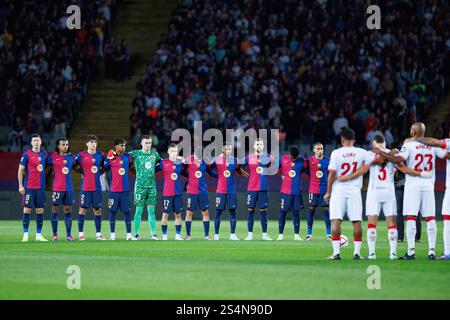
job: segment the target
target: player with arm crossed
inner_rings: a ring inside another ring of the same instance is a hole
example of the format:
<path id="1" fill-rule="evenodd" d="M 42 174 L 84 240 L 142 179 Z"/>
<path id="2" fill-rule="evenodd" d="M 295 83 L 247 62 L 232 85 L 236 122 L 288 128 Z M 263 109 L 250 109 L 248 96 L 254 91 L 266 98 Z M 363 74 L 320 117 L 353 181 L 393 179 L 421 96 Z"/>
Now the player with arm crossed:
<path id="1" fill-rule="evenodd" d="M 447 153 L 445 157 L 446 159 L 446 188 L 443 201 L 442 208 L 442 212 L 444 228 L 443 229 L 444 250 L 444 254 L 438 258 L 441 260 L 450 260 L 450 140 L 449 138 L 442 140 L 435 139 L 433 138 L 425 137 L 423 138 L 418 138 L 415 140 L 421 143 L 440 148 L 445 149 Z"/>
<path id="2" fill-rule="evenodd" d="M 428 253 L 428 259 L 432 260 L 436 259 L 435 250 L 437 231 L 435 216 L 435 197 L 434 193 L 435 171 L 435 165 L 436 157 L 445 158 L 447 155 L 446 151 L 440 148 L 432 147 L 414 140 L 424 137 L 425 127 L 424 123 L 416 122 L 411 126 L 410 133 L 412 139 L 406 139 L 399 154 L 393 155 L 376 148 L 374 148 L 374 152 L 379 153 L 384 159 L 398 164 L 404 161 L 409 168 L 419 172 L 429 172 L 432 179 L 421 176 L 406 175 L 403 208 L 403 215 L 406 216 L 406 235 L 408 246 L 408 252 L 399 259 L 415 260 L 415 247 L 416 221 L 419 210 L 427 223 L 427 228 L 428 244 L 429 248 Z"/>
<path id="3" fill-rule="evenodd" d="M 254 214 L 257 203 L 260 211 L 261 216 L 262 240 L 274 240 L 267 235 L 268 221 L 267 213 L 269 197 L 268 190 L 269 190 L 267 174 L 265 174 L 267 169 L 275 159 L 272 156 L 264 152 L 264 143 L 262 139 L 259 138 L 255 140 L 253 147 L 255 153 L 249 154 L 241 163 L 242 166 L 248 166 L 250 176 L 247 191 L 247 206 L 248 210 L 247 219 L 248 235 L 244 240 L 252 240 L 253 236 Z"/>
<path id="4" fill-rule="evenodd" d="M 55 152 L 50 155 L 47 159 L 48 164 L 52 167 L 53 174 L 52 193 L 52 214 L 51 221 L 53 232 L 53 241 L 59 241 L 58 232 L 58 215 L 60 210 L 60 206 L 63 206 L 65 226 L 66 226 L 67 241 L 72 241 L 76 239 L 71 235 L 72 221 L 72 206 L 74 203 L 74 196 L 71 172 L 73 170 L 80 173 L 80 169 L 79 165 L 75 164 L 75 156 L 70 153 L 69 148 L 69 142 L 67 138 L 60 138 L 56 140 L 56 145 Z"/>
<path id="5" fill-rule="evenodd" d="M 96 240 L 106 240 L 101 234 L 101 222 L 102 190 L 100 181 L 100 177 L 104 171 L 103 165 L 104 161 L 104 157 L 103 153 L 97 150 L 97 146 L 98 138 L 94 135 L 87 135 L 86 142 L 87 150 L 77 154 L 76 159 L 76 164 L 80 165 L 82 174 L 80 193 L 80 205 L 78 218 L 79 240 L 84 242 L 85 238 L 84 231 L 85 215 L 88 208 L 92 206 L 94 213 L 94 217 L 96 233 Z"/>
<path id="6" fill-rule="evenodd" d="M 224 210 L 228 209 L 230 214 L 230 240 L 235 241 L 239 240 L 235 233 L 237 220 L 236 211 L 237 202 L 236 195 L 235 176 L 236 172 L 245 177 L 249 175 L 240 167 L 238 159 L 232 156 L 233 150 L 231 145 L 225 144 L 222 148 L 223 154 L 214 159 L 211 164 L 211 169 L 217 171 L 218 182 L 216 192 L 216 208 L 214 221 L 215 229 L 214 240 L 219 240 L 219 235 L 221 219 L 221 215 Z M 216 173 L 212 170 L 212 174 Z"/>
<path id="7" fill-rule="evenodd" d="M 160 240 L 156 234 L 156 220 L 155 207 L 157 198 L 157 194 L 155 174 L 156 167 L 161 159 L 159 154 L 155 151 L 151 150 L 152 140 L 149 135 L 142 135 L 141 142 L 142 149 L 129 152 L 136 172 L 136 177 L 134 189 L 134 201 L 135 207 L 134 223 L 135 239 L 140 240 L 140 225 L 144 206 L 147 206 L 148 216 L 148 220 L 150 228 L 150 240 Z"/>
<path id="8" fill-rule="evenodd" d="M 45 182 L 45 165 L 47 161 L 47 153 L 41 149 L 42 140 L 39 134 L 34 134 L 31 138 L 31 144 L 32 148 L 23 153 L 20 162 L 18 169 L 18 177 L 19 193 L 23 196 L 22 200 L 23 208 L 23 235 L 22 242 L 28 241 L 28 232 L 30 216 L 33 207 L 35 208 L 36 218 L 36 241 L 48 241 L 41 234 L 43 223 L 43 219 L 44 209 L 46 205 Z"/>
<path id="9" fill-rule="evenodd" d="M 205 160 L 202 155 L 202 148 L 199 148 L 194 151 L 194 154 L 188 157 L 184 165 L 185 173 L 188 178 L 187 191 L 187 205 L 185 222 L 186 226 L 186 240 L 191 240 L 191 228 L 193 212 L 196 210 L 201 210 L 203 219 L 204 233 L 204 240 L 212 240 L 209 234 L 210 225 L 209 208 L 209 203 L 208 190 L 206 178 L 206 173 L 211 174 L 211 169 L 209 164 Z"/>
<path id="10" fill-rule="evenodd" d="M 183 194 L 181 177 L 183 169 L 183 162 L 178 155 L 178 146 L 172 142 L 168 147 L 168 159 L 164 159 L 159 162 L 156 168 L 156 171 L 162 171 L 164 176 L 164 184 L 162 197 L 163 203 L 163 210 L 161 223 L 162 231 L 162 240 L 167 240 L 168 238 L 167 234 L 168 218 L 170 213 L 175 213 L 175 225 L 176 233 L 175 240 L 184 240 L 181 236 L 182 220 L 181 213 L 183 209 Z"/>
<path id="11" fill-rule="evenodd" d="M 369 151 L 372 157 L 376 157 L 371 165 L 366 164 L 350 175 L 343 176 L 339 176 L 338 180 L 342 182 L 351 180 L 363 175 L 370 170 L 370 175 L 366 201 L 366 215 L 368 218 L 367 238 L 369 253 L 367 258 L 371 260 L 376 259 L 375 249 L 376 245 L 377 233 L 376 229 L 379 215 L 382 209 L 386 219 L 388 230 L 388 238 L 390 246 L 390 260 L 397 260 L 397 239 L 398 235 L 396 223 L 397 207 L 394 180 L 395 170 L 394 166 L 391 162 L 387 162 L 381 157 Z M 381 135 L 376 135 L 372 143 L 373 147 L 380 149 L 386 152 L 391 152 L 386 147 L 385 138 Z M 404 173 L 419 176 L 422 174 L 406 167 L 402 166 L 400 170 Z"/>
<path id="12" fill-rule="evenodd" d="M 326 228 L 326 235 L 327 239 L 331 240 L 331 225 L 329 211 L 329 202 L 324 200 L 324 196 L 327 192 L 328 168 L 330 160 L 329 157 L 324 156 L 324 148 L 322 143 L 318 142 L 313 145 L 313 149 L 314 155 L 308 158 L 308 168 L 307 172 L 310 176 L 309 189 L 309 197 L 308 201 L 309 205 L 309 209 L 307 219 L 307 234 L 306 241 L 312 241 L 312 231 L 315 211 L 317 206 L 321 206 L 322 208 L 323 216 Z"/>
<path id="13" fill-rule="evenodd" d="M 330 202 L 330 217 L 332 224 L 332 239 L 333 255 L 328 258 L 332 260 L 341 260 L 340 249 L 341 224 L 345 214 L 347 214 L 349 220 L 353 223 L 354 247 L 353 259 L 358 260 L 362 259 L 360 253 L 362 241 L 362 229 L 361 225 L 363 208 L 361 194 L 362 180 L 362 176 L 352 180 L 346 181 L 339 181 L 336 177 L 349 175 L 356 171 L 365 164 L 370 165 L 375 157 L 363 149 L 354 147 L 355 141 L 355 135 L 354 131 L 347 127 L 343 127 L 340 134 L 342 147 L 333 151 L 330 158 L 327 192 L 323 199 Z"/>
<path id="14" fill-rule="evenodd" d="M 307 161 L 301 157 L 299 157 L 299 152 L 298 148 L 294 147 L 290 149 L 290 154 L 282 156 L 279 161 L 279 165 L 282 175 L 282 182 L 280 198 L 279 234 L 277 240 L 279 241 L 283 240 L 284 229 L 286 221 L 286 216 L 289 211 L 292 211 L 293 215 L 294 235 L 294 240 L 300 241 L 304 240 L 299 236 L 300 222 L 300 209 L 303 208 L 303 203 L 301 191 L 301 176 L 307 167 Z"/>
<path id="15" fill-rule="evenodd" d="M 106 172 L 108 172 L 109 192 L 108 207 L 110 215 L 109 218 L 111 234 L 109 240 L 115 240 L 115 233 L 116 215 L 119 210 L 123 212 L 126 229 L 126 240 L 136 240 L 131 233 L 130 195 L 129 186 L 129 170 L 133 163 L 131 155 L 125 153 L 126 147 L 126 141 L 121 138 L 117 138 L 114 142 L 115 151 L 113 155 L 108 154 L 104 166 Z"/>

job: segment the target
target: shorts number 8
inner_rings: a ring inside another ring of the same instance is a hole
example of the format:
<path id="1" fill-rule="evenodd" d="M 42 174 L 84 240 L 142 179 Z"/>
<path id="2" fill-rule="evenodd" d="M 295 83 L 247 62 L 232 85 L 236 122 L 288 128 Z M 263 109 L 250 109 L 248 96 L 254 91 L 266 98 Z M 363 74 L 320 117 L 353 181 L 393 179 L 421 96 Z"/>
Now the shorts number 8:
<path id="1" fill-rule="evenodd" d="M 112 208 L 112 207 L 114 204 L 114 199 L 108 199 L 108 207 L 111 208 Z"/>

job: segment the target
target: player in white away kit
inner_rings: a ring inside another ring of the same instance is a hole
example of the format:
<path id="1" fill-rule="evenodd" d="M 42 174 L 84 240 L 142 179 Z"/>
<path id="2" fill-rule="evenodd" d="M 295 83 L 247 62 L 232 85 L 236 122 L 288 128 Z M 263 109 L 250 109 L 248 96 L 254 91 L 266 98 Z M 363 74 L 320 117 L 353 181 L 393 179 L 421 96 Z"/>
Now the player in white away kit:
<path id="1" fill-rule="evenodd" d="M 421 172 L 425 171 L 431 173 L 431 179 L 425 177 L 406 175 L 405 183 L 403 207 L 403 215 L 406 216 L 406 235 L 408 246 L 408 252 L 400 259 L 415 260 L 415 247 L 416 221 L 419 210 L 427 223 L 427 232 L 429 249 L 428 254 L 428 259 L 432 260 L 436 259 L 435 250 L 437 231 L 435 216 L 435 197 L 434 193 L 435 171 L 435 163 L 436 157 L 445 158 L 447 153 L 443 149 L 429 146 L 414 140 L 424 137 L 425 127 L 424 123 L 416 122 L 411 127 L 410 134 L 413 139 L 406 139 L 399 154 L 393 155 L 375 148 L 373 151 L 378 153 L 387 160 L 398 164 L 404 161 L 409 168 Z"/>
<path id="2" fill-rule="evenodd" d="M 347 181 L 339 181 L 336 177 L 349 175 L 356 171 L 365 164 L 370 165 L 375 158 L 374 155 L 363 149 L 354 147 L 355 139 L 355 132 L 346 126 L 341 129 L 341 141 L 342 147 L 333 151 L 330 158 L 327 192 L 324 198 L 326 202 L 330 199 L 329 205 L 330 209 L 330 219 L 332 223 L 332 239 L 333 255 L 328 258 L 332 260 L 340 260 L 340 247 L 341 223 L 346 213 L 349 220 L 353 223 L 354 231 L 354 250 L 353 259 L 358 260 L 362 259 L 360 253 L 362 241 L 362 229 L 361 225 L 363 208 L 361 195 L 362 179 L 362 175 L 355 179 Z"/>
<path id="3" fill-rule="evenodd" d="M 415 140 L 417 141 L 431 146 L 438 147 L 445 149 L 447 153 L 446 156 L 446 188 L 442 206 L 442 213 L 444 226 L 443 230 L 444 248 L 444 254 L 437 259 L 444 260 L 450 260 L 450 139 L 441 140 L 425 137 L 427 138 L 419 138 Z"/>
<path id="4" fill-rule="evenodd" d="M 339 181 L 347 181 L 356 178 L 370 170 L 370 175 L 366 201 L 366 215 L 368 219 L 367 239 L 369 251 L 367 259 L 371 260 L 376 259 L 375 249 L 376 245 L 377 233 L 376 229 L 379 215 L 382 209 L 385 216 L 388 228 L 388 238 L 390 246 L 390 260 L 396 260 L 397 256 L 396 252 L 398 235 L 396 223 L 397 205 L 394 182 L 394 176 L 396 169 L 392 163 L 386 161 L 381 157 L 369 151 L 370 154 L 375 158 L 371 166 L 366 164 L 351 175 L 337 177 Z M 377 135 L 373 138 L 372 146 L 386 152 L 391 153 L 386 147 L 385 136 Z M 417 176 L 422 175 L 431 177 L 428 172 L 417 172 L 403 165 L 397 168 L 406 174 Z M 393 151 L 398 153 L 398 150 Z"/>

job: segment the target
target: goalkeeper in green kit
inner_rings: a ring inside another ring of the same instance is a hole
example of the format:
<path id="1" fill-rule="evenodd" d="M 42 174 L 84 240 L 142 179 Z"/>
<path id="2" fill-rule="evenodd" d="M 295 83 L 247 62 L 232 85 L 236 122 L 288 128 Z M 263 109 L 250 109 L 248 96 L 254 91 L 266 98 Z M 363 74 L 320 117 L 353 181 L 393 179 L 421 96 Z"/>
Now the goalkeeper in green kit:
<path id="1" fill-rule="evenodd" d="M 140 240 L 140 225 L 144 206 L 147 206 L 149 224 L 151 237 L 150 240 L 160 240 L 156 235 L 156 220 L 155 209 L 157 194 L 155 175 L 155 167 L 161 159 L 159 155 L 156 151 L 151 150 L 152 141 L 150 135 L 143 135 L 141 141 L 142 149 L 130 151 L 129 153 L 132 157 L 133 163 L 136 170 L 136 177 L 134 193 L 134 202 L 136 209 L 134 219 L 135 239 Z M 110 150 L 107 157 L 114 156 L 114 151 Z"/>

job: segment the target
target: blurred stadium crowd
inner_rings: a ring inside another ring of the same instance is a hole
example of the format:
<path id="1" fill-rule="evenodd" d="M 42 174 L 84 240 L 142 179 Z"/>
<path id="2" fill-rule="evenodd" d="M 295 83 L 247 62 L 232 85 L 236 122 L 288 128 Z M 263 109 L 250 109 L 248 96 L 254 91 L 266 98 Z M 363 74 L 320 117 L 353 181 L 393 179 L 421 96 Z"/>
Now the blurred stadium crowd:
<path id="1" fill-rule="evenodd" d="M 31 135 L 38 132 L 42 134 L 45 142 L 50 142 L 61 136 L 65 136 L 70 129 L 79 110 L 81 102 L 87 91 L 89 81 L 93 77 L 94 66 L 100 57 L 104 57 L 104 45 L 110 38 L 111 18 L 116 6 L 116 0 L 51 1 L 45 0 L 6 0 L 0 2 L 0 117 L 2 128 L 6 128 L 10 146 L 8 151 L 20 151 Z M 80 5 L 82 18 L 82 29 L 76 31 L 66 30 L 66 8 L 71 4 Z M 2 139 L 6 136 L 2 131 Z"/>
<path id="2" fill-rule="evenodd" d="M 283 149 L 292 144 L 310 145 L 314 141 L 334 142 L 341 126 L 348 125 L 356 131 L 358 143 L 365 144 L 377 133 L 383 132 L 391 146 L 408 134 L 409 124 L 425 117 L 449 88 L 450 60 L 450 2 L 445 0 L 416 0 L 382 1 L 382 29 L 378 31 L 366 29 L 366 1 L 320 0 L 180 0 L 170 19 L 167 33 L 163 34 L 144 74 L 136 85 L 137 95 L 133 100 L 130 118 L 132 141 L 136 144 L 142 134 L 151 134 L 159 150 L 164 148 L 174 128 L 192 129 L 194 121 L 203 120 L 203 130 L 214 127 L 223 129 L 280 128 L 279 139 Z M 23 0 L 4 0 L 0 5 L 0 127 L 5 129 L 10 151 L 20 151 L 29 136 L 37 132 L 43 134 L 45 142 L 66 134 L 72 125 L 93 75 L 93 69 L 99 58 L 105 61 L 105 77 L 122 81 L 128 77 L 126 64 L 130 61 L 131 50 L 125 41 L 116 42 L 110 35 L 111 19 L 117 6 L 117 0 L 93 0 L 75 1 L 82 8 L 83 28 L 75 32 L 65 29 L 66 9 L 73 1 Z M 439 136 L 448 132 L 450 120 L 447 116 L 434 132 Z"/>
<path id="3" fill-rule="evenodd" d="M 449 83 L 450 65 L 450 1 L 433 0 L 382 1 L 382 30 L 376 31 L 365 28 L 367 1 L 319 0 L 283 0 L 277 1 L 255 0 L 240 1 L 194 0 L 180 2 L 172 16 L 167 33 L 163 34 L 146 72 L 137 85 L 138 93 L 133 102 L 133 110 L 131 116 L 131 134 L 137 143 L 141 134 L 150 134 L 159 140 L 159 147 L 164 146 L 175 128 L 192 128 L 194 121 L 203 120 L 203 130 L 210 128 L 280 128 L 279 140 L 283 148 L 291 144 L 311 144 L 314 140 L 334 142 L 341 126 L 348 125 L 355 129 L 358 143 L 366 143 L 378 132 L 384 133 L 390 146 L 408 134 L 409 124 L 417 120 L 422 120 L 443 95 Z"/>

